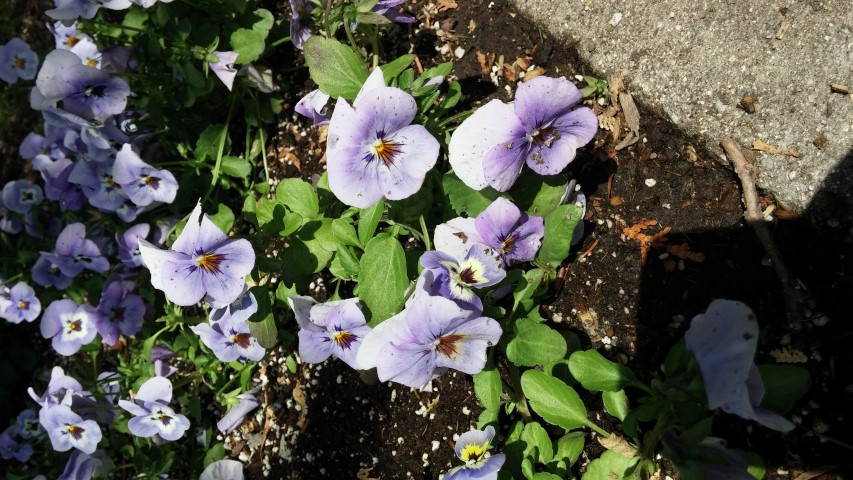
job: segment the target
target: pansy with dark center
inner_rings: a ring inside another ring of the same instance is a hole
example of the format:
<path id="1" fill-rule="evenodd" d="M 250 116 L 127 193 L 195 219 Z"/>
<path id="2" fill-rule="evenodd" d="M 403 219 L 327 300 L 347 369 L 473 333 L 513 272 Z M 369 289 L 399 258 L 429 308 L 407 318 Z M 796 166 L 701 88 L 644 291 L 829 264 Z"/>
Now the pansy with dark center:
<path id="1" fill-rule="evenodd" d="M 381 69 L 376 68 L 365 83 L 351 106 L 343 97 L 339 97 L 329 125 L 327 156 L 330 188 L 337 198 L 349 205 L 366 209 L 384 197 L 391 200 L 397 200 L 409 197 L 418 191 L 423 183 L 426 173 L 435 165 L 439 151 L 439 143 L 423 126 L 411 124 L 417 113 L 417 105 L 413 97 L 401 89 L 385 86 Z"/>
<path id="2" fill-rule="evenodd" d="M 41 320 L 41 333 L 44 338 L 51 338 L 53 347 L 59 354 L 67 356 L 75 354 L 84 345 L 92 341 L 97 333 L 94 323 L 96 315 L 95 309 L 88 305 L 78 305 L 72 300 L 68 299 L 54 300 L 45 310 Z"/>
<path id="3" fill-rule="evenodd" d="M 19 79 L 28 80 L 32 80 L 35 76 L 38 69 L 38 57 L 26 42 L 16 37 L 11 39 L 4 45 L 0 46 L 0 79 L 8 83 L 14 83 Z"/>
<path id="4" fill-rule="evenodd" d="M 421 256 L 420 263 L 424 268 L 432 271 L 434 280 L 432 285 L 427 286 L 436 293 L 457 302 L 463 307 L 481 311 L 483 307 L 482 300 L 474 293 L 473 288 L 483 288 L 494 285 L 503 279 L 506 275 L 501 263 L 496 258 L 490 248 L 483 245 L 471 245 L 462 260 L 458 259 L 452 255 L 438 250 L 427 252 Z"/>
<path id="5" fill-rule="evenodd" d="M 488 450 L 495 433 L 494 427 L 488 425 L 485 430 L 471 430 L 461 435 L 456 442 L 455 447 L 456 456 L 466 464 L 454 468 L 445 474 L 445 480 L 496 480 L 499 471 L 505 461 L 504 453 L 490 455 Z"/>
<path id="6" fill-rule="evenodd" d="M 303 361 L 309 363 L 320 363 L 333 356 L 343 361 L 353 368 L 357 369 L 361 368 L 356 359 L 356 355 L 366 335 L 371 331 L 360 308 L 358 298 L 317 304 L 311 297 L 301 296 L 293 296 L 287 300 L 295 314 L 299 327 L 299 354 Z"/>
<path id="7" fill-rule="evenodd" d="M 31 322 L 36 319 L 41 312 L 41 304 L 34 291 L 29 285 L 24 282 L 17 282 L 9 291 L 9 295 L 7 299 L 0 295 L 0 316 L 12 323 Z"/>
<path id="8" fill-rule="evenodd" d="M 240 359 L 246 359 L 256 361 L 261 360 L 265 354 L 265 349 L 258 343 L 256 338 L 250 333 L 246 317 L 235 317 L 227 313 L 215 321 L 190 327 L 200 338 L 204 344 L 212 350 L 218 359 L 224 362 L 229 362 Z"/>
<path id="9" fill-rule="evenodd" d="M 54 450 L 61 452 L 75 448 L 87 454 L 93 453 L 102 437 L 100 428 L 95 420 L 85 420 L 79 415 L 73 412 L 69 406 L 62 404 L 47 407 L 43 417 L 43 426 L 47 432 Z"/>
<path id="10" fill-rule="evenodd" d="M 121 400 L 118 403 L 120 407 L 134 416 L 128 421 L 128 430 L 134 435 L 144 438 L 152 438 L 155 444 L 159 444 L 179 439 L 190 426 L 189 420 L 183 415 L 177 413 L 169 406 L 172 396 L 172 384 L 167 378 L 158 376 L 147 380 L 139 389 L 133 401 Z"/>
<path id="11" fill-rule="evenodd" d="M 134 283 L 116 280 L 108 283 L 105 287 L 96 311 L 94 322 L 97 330 L 108 345 L 115 345 L 122 335 L 127 336 L 135 335 L 141 328 L 145 311 L 145 305 L 140 296 L 131 293 Z"/>
<path id="12" fill-rule="evenodd" d="M 103 162 L 93 162 L 78 160 L 74 165 L 68 178 L 69 182 L 81 186 L 84 194 L 92 206 L 107 212 L 114 212 L 124 204 L 129 197 L 116 181 L 113 175 L 114 159 Z"/>
<path id="13" fill-rule="evenodd" d="M 2 190 L 2 201 L 6 208 L 17 213 L 24 214 L 32 210 L 33 207 L 41 203 L 43 199 L 43 193 L 41 187 L 30 183 L 25 180 L 11 181 L 5 184 Z"/>
<path id="14" fill-rule="evenodd" d="M 85 237 L 86 233 L 85 226 L 81 223 L 74 223 L 66 226 L 59 235 L 53 252 L 41 252 L 43 257 L 57 267 L 65 275 L 72 278 L 78 275 L 85 269 L 100 273 L 106 271 L 109 267 L 109 263 L 103 255 L 96 243 Z"/>
<path id="15" fill-rule="evenodd" d="M 177 193 L 178 184 L 174 176 L 167 170 L 157 169 L 146 163 L 134 152 L 130 144 L 124 144 L 116 155 L 112 170 L 112 177 L 116 183 L 120 185 L 126 194 L 137 206 L 144 207 L 154 202 L 165 203 L 172 203 Z"/>
<path id="16" fill-rule="evenodd" d="M 509 104 L 494 99 L 479 109 L 455 130 L 448 146 L 448 159 L 455 173 L 466 185 L 477 190 L 490 186 L 499 191 L 508 191 L 516 181 L 524 164 L 540 175 L 554 175 L 559 173 L 575 158 L 576 150 L 591 141 L 598 128 L 597 116 L 589 107 L 579 106 L 583 94 L 567 79 L 539 76 L 525 82 L 518 88 L 514 102 Z"/>
<path id="17" fill-rule="evenodd" d="M 227 305 L 236 300 L 244 290 L 245 277 L 254 266 L 255 254 L 250 243 L 244 239 L 230 239 L 214 225 L 207 215 L 202 215 L 200 202 L 192 212 L 182 232 L 172 246 L 172 250 L 162 250 L 143 239 L 139 238 L 139 247 L 144 265 L 151 271 L 151 282 L 154 287 L 163 291 L 168 299 L 174 303 L 184 306 L 193 305 L 207 295 L 216 302 Z"/>
<path id="18" fill-rule="evenodd" d="M 400 313 L 381 323 L 371 331 L 364 340 L 356 357 L 362 369 L 376 368 L 380 381 L 393 381 L 415 388 L 425 388 L 432 379 L 444 373 L 449 368 L 472 374 L 480 373 L 486 363 L 486 347 L 497 344 L 502 334 L 501 326 L 492 318 L 482 317 L 480 312 L 463 308 L 447 298 L 416 292 L 410 304 Z"/>

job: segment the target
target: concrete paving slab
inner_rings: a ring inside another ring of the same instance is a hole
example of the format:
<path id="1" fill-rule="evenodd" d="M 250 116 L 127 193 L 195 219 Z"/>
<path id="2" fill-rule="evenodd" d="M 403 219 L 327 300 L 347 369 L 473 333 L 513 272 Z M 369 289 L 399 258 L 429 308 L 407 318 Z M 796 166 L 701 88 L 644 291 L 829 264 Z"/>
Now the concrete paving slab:
<path id="1" fill-rule="evenodd" d="M 798 152 L 800 158 L 759 152 L 759 186 L 771 192 L 783 207 L 802 212 L 819 188 L 826 188 L 853 210 L 853 178 L 836 175 L 825 182 L 828 173 L 846 156 L 853 156 L 853 94 L 834 93 L 830 84 L 848 85 L 853 91 L 853 4 L 848 0 L 719 0 L 713 1 L 651 0 L 514 0 L 520 11 L 562 40 L 575 43 L 581 56 L 604 77 L 617 70 L 627 70 L 628 89 L 644 103 L 664 115 L 689 134 L 699 136 L 709 150 L 727 162 L 718 143 L 723 136 L 731 136 L 747 147 L 758 139 L 776 148 Z M 752 115 L 737 106 L 746 95 L 756 98 L 760 108 Z"/>

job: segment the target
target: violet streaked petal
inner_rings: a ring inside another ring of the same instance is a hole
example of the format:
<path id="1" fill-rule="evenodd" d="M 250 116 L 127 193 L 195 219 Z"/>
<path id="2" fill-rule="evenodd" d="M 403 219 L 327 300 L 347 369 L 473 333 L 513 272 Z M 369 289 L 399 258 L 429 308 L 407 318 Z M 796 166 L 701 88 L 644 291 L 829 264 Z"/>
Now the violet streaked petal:
<path id="1" fill-rule="evenodd" d="M 387 141 L 394 143 L 400 151 L 394 156 L 393 164 L 387 168 L 379 168 L 378 171 L 383 193 L 385 197 L 391 200 L 397 200 L 406 198 L 418 192 L 424 181 L 426 175 L 433 167 L 437 160 L 440 146 L 438 142 L 422 125 L 408 125 L 398 130 L 393 134 L 386 137 Z"/>
<path id="2" fill-rule="evenodd" d="M 387 87 L 383 86 L 366 91 L 362 90 L 353 105 L 359 122 L 365 126 L 369 132 L 381 132 L 388 134 L 398 131 L 410 125 L 417 113 L 417 104 L 412 96 L 399 88 Z M 381 70 L 378 76 L 381 77 Z"/>
<path id="3" fill-rule="evenodd" d="M 298 347 L 299 355 L 303 362 L 311 364 L 321 363 L 330 357 L 332 353 L 332 346 L 327 332 L 311 330 L 301 329 L 298 333 L 299 342 Z"/>
<path id="4" fill-rule="evenodd" d="M 209 218 L 207 215 L 202 213 L 201 204 L 199 201 L 191 213 L 182 232 L 171 247 L 173 251 L 181 252 L 191 256 L 208 250 L 228 238 Z"/>
<path id="5" fill-rule="evenodd" d="M 159 401 L 167 404 L 171 401 L 172 395 L 172 384 L 168 379 L 161 377 L 152 377 L 141 385 L 136 394 L 135 399 L 139 401 L 148 402 L 154 402 Z"/>
<path id="6" fill-rule="evenodd" d="M 227 434 L 234 430 L 242 423 L 246 416 L 260 405 L 256 395 L 260 389 L 255 389 L 251 391 L 237 396 L 238 404 L 232 406 L 230 410 L 217 423 L 217 428 L 223 433 Z"/>
<path id="7" fill-rule="evenodd" d="M 520 174 L 529 146 L 527 142 L 524 138 L 516 138 L 509 142 L 495 145 L 484 154 L 482 158 L 482 165 L 484 174 L 489 186 L 500 192 L 505 192 L 509 190 L 515 182 Z"/>
<path id="8" fill-rule="evenodd" d="M 205 273 L 191 259 L 185 258 L 178 260 L 164 260 L 161 266 L 161 276 L 160 280 L 164 294 L 169 301 L 181 306 L 189 306 L 198 303 L 205 295 Z M 154 284 L 152 276 L 152 285 Z"/>
<path id="9" fill-rule="evenodd" d="M 563 77 L 558 78 L 538 76 L 522 84 L 516 91 L 514 106 L 514 111 L 528 133 L 532 131 L 549 125 L 554 119 L 565 114 L 581 101 L 583 96 L 572 82 Z"/>

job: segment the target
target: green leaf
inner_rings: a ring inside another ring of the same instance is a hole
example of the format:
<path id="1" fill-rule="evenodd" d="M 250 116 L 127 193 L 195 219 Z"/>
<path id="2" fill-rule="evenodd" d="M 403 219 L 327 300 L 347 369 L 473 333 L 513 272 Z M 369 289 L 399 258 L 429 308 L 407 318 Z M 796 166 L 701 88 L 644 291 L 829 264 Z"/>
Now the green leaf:
<path id="1" fill-rule="evenodd" d="M 370 279 L 359 284 L 359 297 L 365 304 L 369 310 L 369 325 L 374 326 L 395 314 L 401 306 L 404 293 L 409 283 L 406 269 L 405 254 L 402 247 L 395 237 L 387 234 L 381 234 L 367 242 L 364 253 L 360 262 L 360 279 Z"/>
<path id="2" fill-rule="evenodd" d="M 542 283 L 544 276 L 544 272 L 540 269 L 533 269 L 523 273 L 522 279 L 521 279 L 513 292 L 513 311 L 516 311 L 519 305 L 523 304 L 528 300 L 532 298 L 537 289 Z"/>
<path id="3" fill-rule="evenodd" d="M 351 221 L 338 218 L 332 220 L 332 231 L 336 241 L 344 245 L 362 247 L 363 244 L 359 241 L 355 228 L 352 224 Z"/>
<path id="4" fill-rule="evenodd" d="M 611 415 L 623 422 L 629 411 L 629 403 L 627 395 L 624 390 L 619 390 L 617 391 L 604 391 L 602 394 L 603 403 L 606 411 Z"/>
<path id="5" fill-rule="evenodd" d="M 216 124 L 207 126 L 205 129 L 200 135 L 197 141 L 194 153 L 195 158 L 200 161 L 203 161 L 208 158 L 215 158 L 218 150 L 222 135 L 227 133 L 226 130 L 226 126 L 221 124 Z"/>
<path id="6" fill-rule="evenodd" d="M 203 464 L 205 466 L 216 461 L 221 460 L 225 458 L 225 447 L 223 443 L 217 443 L 207 450 L 204 457 Z"/>
<path id="7" fill-rule="evenodd" d="M 265 348 L 272 348 L 276 343 L 278 332 L 276 326 L 268 289 L 264 286 L 255 286 L 250 289 L 258 304 L 258 310 L 250 319 L 247 323 L 251 334 L 255 337 L 260 345 Z"/>
<path id="8" fill-rule="evenodd" d="M 740 456 L 747 460 L 748 466 L 747 471 L 751 476 L 757 480 L 763 479 L 766 474 L 766 467 L 763 460 L 760 455 L 755 452 L 738 449 L 731 449 Z"/>
<path id="9" fill-rule="evenodd" d="M 627 472 L 638 462 L 639 457 L 629 459 L 611 450 L 605 450 L 600 458 L 593 460 L 588 466 L 587 470 L 582 477 L 582 480 L 596 480 L 609 479 L 616 480 L 639 479 L 639 473 L 636 469 L 630 476 Z"/>
<path id="10" fill-rule="evenodd" d="M 631 370 L 624 366 L 613 362 L 605 358 L 595 350 L 576 351 L 570 356 L 569 363 L 570 373 L 582 384 L 585 389 L 593 391 L 618 391 L 634 382 L 636 378 Z"/>
<path id="11" fill-rule="evenodd" d="M 496 411 L 500 408 L 501 400 L 501 396 L 503 389 L 503 384 L 499 373 L 490 361 L 481 372 L 473 376 L 474 382 L 474 391 L 482 406 L 486 409 Z"/>
<path id="12" fill-rule="evenodd" d="M 441 109 L 445 111 L 449 110 L 456 106 L 460 100 L 462 96 L 461 86 L 458 82 L 454 80 L 449 85 L 447 94 L 446 94 L 441 106 Z"/>
<path id="13" fill-rule="evenodd" d="M 514 364 L 520 366 L 526 366 L 545 365 L 556 362 L 563 358 L 567 351 L 567 346 L 565 340 L 561 334 L 548 326 L 529 319 L 524 318 L 516 321 L 515 326 L 517 331 L 515 336 L 508 344 L 506 348 L 507 358 Z"/>
<path id="14" fill-rule="evenodd" d="M 368 72 L 358 55 L 349 47 L 333 39 L 327 39 L 315 34 L 305 41 L 303 52 L 309 69 L 310 76 L 323 92 L 334 98 L 341 97 L 350 100 L 355 98 L 368 76 Z"/>
<path id="15" fill-rule="evenodd" d="M 383 215 L 385 205 L 384 200 L 381 200 L 371 207 L 365 209 L 361 209 L 358 226 L 358 237 L 362 245 L 366 245 L 373 235 Z"/>
<path id="16" fill-rule="evenodd" d="M 235 156 L 223 156 L 221 164 L 222 172 L 236 178 L 247 178 L 251 172 L 252 166 L 248 161 L 241 157 Z"/>
<path id="17" fill-rule="evenodd" d="M 811 378 L 807 369 L 794 365 L 762 365 L 758 367 L 765 387 L 765 395 L 760 405 L 781 414 L 789 412 L 797 401 L 808 391 L 811 383 Z"/>
<path id="18" fill-rule="evenodd" d="M 492 424 L 493 426 L 497 426 L 497 422 L 499 418 L 499 411 L 495 410 L 483 409 L 478 417 L 477 428 L 481 430 L 485 429 L 487 425 Z"/>
<path id="19" fill-rule="evenodd" d="M 545 472 L 538 472 L 533 475 L 533 480 L 561 480 L 563 479 L 559 476 L 555 475 L 551 473 Z"/>
<path id="20" fill-rule="evenodd" d="M 330 267 L 330 271 L 337 277 L 347 281 L 359 278 L 360 270 L 358 259 L 353 254 L 350 248 L 344 245 L 341 245 L 337 248 L 335 256 L 332 261 Z"/>
<path id="21" fill-rule="evenodd" d="M 217 212 L 210 216 L 211 221 L 224 232 L 230 231 L 233 226 L 235 219 L 234 215 L 230 208 L 223 203 L 219 203 Z"/>
<path id="22" fill-rule="evenodd" d="M 563 260 L 568 257 L 573 233 L 576 225 L 582 218 L 583 210 L 572 203 L 558 206 L 545 217 L 545 232 L 537 259 L 555 268 L 559 267 Z"/>
<path id="23" fill-rule="evenodd" d="M 383 15 L 376 12 L 366 12 L 362 13 L 356 13 L 356 21 L 360 23 L 366 24 L 377 25 L 385 25 L 390 24 L 393 22 Z"/>
<path id="24" fill-rule="evenodd" d="M 548 434 L 545 430 L 539 423 L 534 421 L 526 424 L 521 436 L 521 440 L 527 444 L 524 453 L 525 456 L 532 456 L 536 462 L 544 464 L 550 462 L 554 455 L 552 443 Z"/>
<path id="25" fill-rule="evenodd" d="M 518 179 L 510 191 L 511 195 L 519 209 L 529 214 L 545 217 L 560 205 L 560 201 L 568 185 L 567 179 L 561 175 L 543 176 L 528 170 Z"/>
<path id="26" fill-rule="evenodd" d="M 279 282 L 275 292 L 275 298 L 279 301 L 286 305 L 288 304 L 287 300 L 292 296 L 299 294 L 295 286 L 288 287 L 284 282 Z"/>
<path id="27" fill-rule="evenodd" d="M 415 56 L 414 54 L 404 54 L 396 59 L 380 67 L 382 71 L 384 79 L 386 85 L 390 84 L 391 79 L 403 72 L 414 60 Z"/>
<path id="28" fill-rule="evenodd" d="M 276 190 L 276 199 L 285 205 L 292 211 L 301 215 L 306 219 L 317 217 L 319 213 L 319 203 L 317 195 L 313 187 L 309 183 L 297 178 L 289 178 L 281 180 Z"/>
<path id="29" fill-rule="evenodd" d="M 470 218 L 477 215 L 487 208 L 501 193 L 488 186 L 481 191 L 474 190 L 466 185 L 452 172 L 448 172 L 442 179 L 442 186 L 444 193 L 448 198 L 453 209 L 457 215 L 467 214 Z"/>
<path id="30" fill-rule="evenodd" d="M 256 30 L 242 28 L 233 32 L 230 37 L 231 46 L 234 51 L 238 52 L 238 57 L 235 63 L 242 64 L 250 63 L 258 59 L 265 49 L 264 35 Z"/>
<path id="31" fill-rule="evenodd" d="M 521 381 L 522 390 L 534 411 L 549 423 L 559 426 L 567 430 L 573 430 L 590 424 L 585 407 L 575 390 L 564 383 L 542 372 L 534 370 L 527 370 L 522 374 Z"/>
<path id="32" fill-rule="evenodd" d="M 363 0 L 357 3 L 356 9 L 358 13 L 363 13 L 370 12 L 374 8 L 378 2 L 378 0 Z"/>
<path id="33" fill-rule="evenodd" d="M 253 14 L 257 19 L 252 25 L 252 30 L 256 31 L 266 38 L 270 30 L 274 24 L 274 16 L 270 11 L 262 8 L 254 10 Z"/>
<path id="34" fill-rule="evenodd" d="M 568 467 L 574 464 L 579 458 L 584 449 L 585 441 L 585 433 L 576 431 L 567 433 L 557 441 L 557 447 L 556 452 L 554 455 L 554 460 L 564 461 Z"/>

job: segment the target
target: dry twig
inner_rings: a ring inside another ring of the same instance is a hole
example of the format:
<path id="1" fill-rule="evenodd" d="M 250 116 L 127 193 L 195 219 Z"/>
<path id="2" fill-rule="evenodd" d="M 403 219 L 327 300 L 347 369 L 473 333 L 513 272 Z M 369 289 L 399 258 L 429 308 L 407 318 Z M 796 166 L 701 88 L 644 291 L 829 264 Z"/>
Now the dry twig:
<path id="1" fill-rule="evenodd" d="M 732 163 L 740 181 L 742 189 L 742 198 L 745 208 L 744 218 L 754 230 L 762 246 L 769 257 L 782 284 L 788 312 L 788 319 L 796 324 L 801 320 L 799 310 L 801 295 L 791 274 L 776 247 L 759 205 L 758 196 L 755 184 L 757 173 L 753 164 L 746 159 L 735 141 L 729 137 L 725 137 L 721 142 L 722 146 Z"/>

